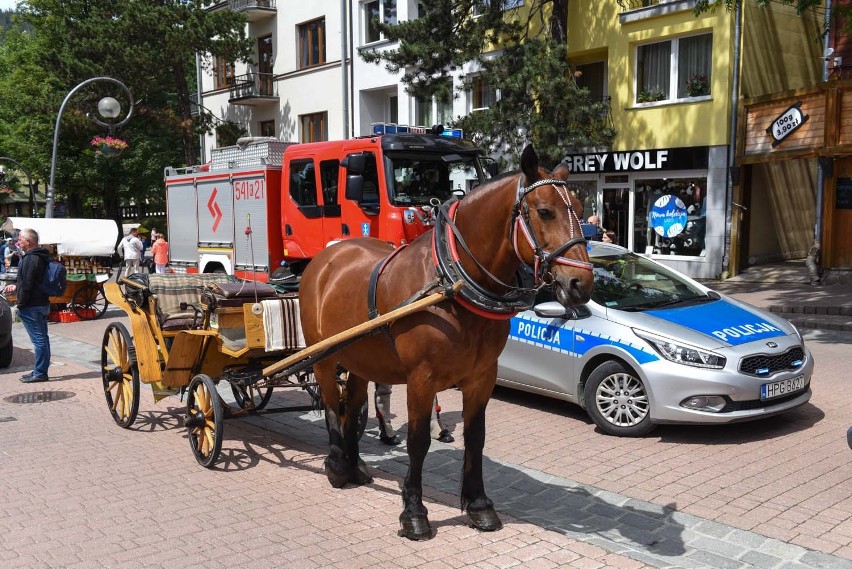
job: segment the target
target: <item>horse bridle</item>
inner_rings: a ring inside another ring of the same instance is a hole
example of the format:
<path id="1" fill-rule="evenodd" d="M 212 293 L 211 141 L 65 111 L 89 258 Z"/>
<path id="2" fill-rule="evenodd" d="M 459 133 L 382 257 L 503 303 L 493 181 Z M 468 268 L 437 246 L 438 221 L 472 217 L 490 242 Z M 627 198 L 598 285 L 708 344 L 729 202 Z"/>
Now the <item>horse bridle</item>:
<path id="1" fill-rule="evenodd" d="M 572 238 L 552 251 L 546 251 L 538 243 L 529 223 L 529 209 L 524 200 L 529 193 L 545 185 L 553 185 L 578 223 L 579 219 L 574 211 L 567 193 L 567 183 L 557 179 L 544 179 L 524 187 L 519 178 L 516 202 L 513 207 L 509 230 L 509 236 L 518 260 L 533 273 L 533 287 L 527 287 L 506 283 L 486 269 L 476 258 L 470 250 L 454 221 L 455 210 L 459 203 L 455 198 L 450 200 L 437 209 L 433 241 L 433 251 L 440 280 L 451 283 L 463 278 L 466 284 L 459 293 L 457 299 L 470 309 L 484 316 L 495 318 L 510 317 L 519 311 L 528 309 L 534 304 L 536 294 L 539 289 L 553 285 L 554 281 L 550 268 L 552 264 L 568 265 L 592 271 L 591 263 L 563 257 L 563 253 L 573 247 L 587 244 L 582 234 Z M 469 276 L 462 266 L 456 250 L 457 243 L 472 260 L 483 274 L 507 291 L 502 294 L 497 294 L 482 286 Z M 532 265 L 525 260 L 518 249 L 517 238 L 519 234 L 524 235 L 534 255 Z M 525 279 L 520 277 L 518 281 L 522 283 Z"/>
<path id="2" fill-rule="evenodd" d="M 592 263 L 569 258 L 562 256 L 564 252 L 578 245 L 586 246 L 586 240 L 581 231 L 579 236 L 573 236 L 573 226 L 570 230 L 572 234 L 570 239 L 552 251 L 545 250 L 540 246 L 530 225 L 529 214 L 529 207 L 524 200 L 528 194 L 545 185 L 552 185 L 568 209 L 569 213 L 577 223 L 579 228 L 581 222 L 571 203 L 567 188 L 567 182 L 559 179 L 545 179 L 539 180 L 527 186 L 523 186 L 521 177 L 519 178 L 517 199 L 512 214 L 512 220 L 510 226 L 510 239 L 513 245 L 516 255 L 520 261 L 532 269 L 535 276 L 535 286 L 552 284 L 553 279 L 550 269 L 552 264 L 566 265 L 592 271 Z M 532 265 L 523 259 L 518 247 L 518 235 L 523 235 L 533 252 L 533 261 Z"/>

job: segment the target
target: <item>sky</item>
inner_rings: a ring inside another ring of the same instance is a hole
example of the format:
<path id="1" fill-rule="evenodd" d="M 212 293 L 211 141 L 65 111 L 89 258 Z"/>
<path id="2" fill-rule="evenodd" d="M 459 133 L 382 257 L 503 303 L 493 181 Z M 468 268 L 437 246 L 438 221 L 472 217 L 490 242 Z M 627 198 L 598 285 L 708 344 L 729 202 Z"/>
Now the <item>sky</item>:
<path id="1" fill-rule="evenodd" d="M 0 0 L 0 10 L 9 9 L 13 8 L 17 5 L 18 1 L 19 0 Z"/>

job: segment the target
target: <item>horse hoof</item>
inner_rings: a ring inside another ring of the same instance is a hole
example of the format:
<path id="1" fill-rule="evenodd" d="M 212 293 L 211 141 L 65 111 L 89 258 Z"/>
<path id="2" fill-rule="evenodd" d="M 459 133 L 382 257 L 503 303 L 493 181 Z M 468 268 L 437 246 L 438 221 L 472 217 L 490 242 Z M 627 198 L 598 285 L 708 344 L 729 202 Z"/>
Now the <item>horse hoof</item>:
<path id="1" fill-rule="evenodd" d="M 500 530 L 502 528 L 502 524 L 496 512 L 492 507 L 480 510 L 468 510 L 467 514 L 471 522 L 470 527 L 487 532 Z"/>
<path id="2" fill-rule="evenodd" d="M 331 485 L 335 488 L 341 488 L 345 486 L 349 479 L 345 471 L 341 473 L 340 469 L 335 467 L 334 461 L 327 457 L 324 462 L 324 467 L 325 473 Z"/>
<path id="3" fill-rule="evenodd" d="M 369 484 L 373 482 L 373 477 L 369 474 L 366 463 L 359 459 L 358 465 L 351 476 L 348 481 L 354 484 L 359 485 Z"/>
<path id="4" fill-rule="evenodd" d="M 400 518 L 401 529 L 398 531 L 398 535 L 414 541 L 424 541 L 429 540 L 433 537 L 431 527 L 426 515 L 421 515 L 408 517 L 404 513 Z"/>

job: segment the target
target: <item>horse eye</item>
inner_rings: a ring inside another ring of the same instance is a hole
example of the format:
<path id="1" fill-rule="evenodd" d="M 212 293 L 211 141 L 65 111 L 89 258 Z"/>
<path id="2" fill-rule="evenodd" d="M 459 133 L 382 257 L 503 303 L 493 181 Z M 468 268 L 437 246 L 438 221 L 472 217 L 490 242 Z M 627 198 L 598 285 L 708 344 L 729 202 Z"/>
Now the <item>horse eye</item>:
<path id="1" fill-rule="evenodd" d="M 542 208 L 538 208 L 537 211 L 539 218 L 543 220 L 551 220 L 555 219 L 555 216 L 551 210 Z"/>

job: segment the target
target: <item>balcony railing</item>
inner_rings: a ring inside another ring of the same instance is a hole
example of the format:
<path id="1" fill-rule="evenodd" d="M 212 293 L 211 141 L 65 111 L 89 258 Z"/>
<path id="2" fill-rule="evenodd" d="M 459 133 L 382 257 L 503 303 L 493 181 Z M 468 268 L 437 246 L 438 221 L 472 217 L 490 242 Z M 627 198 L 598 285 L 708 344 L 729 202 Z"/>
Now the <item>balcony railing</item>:
<path id="1" fill-rule="evenodd" d="M 249 21 L 254 21 L 274 16 L 277 12 L 276 5 L 276 0 L 229 0 L 228 7 L 235 12 L 244 13 Z"/>
<path id="2" fill-rule="evenodd" d="M 230 92 L 229 99 L 230 104 L 257 105 L 277 101 L 278 99 L 277 85 L 274 80 L 272 73 L 261 73 L 254 72 L 235 77 L 234 82 L 229 89 Z"/>
<path id="3" fill-rule="evenodd" d="M 633 10 L 646 7 L 657 6 L 663 4 L 670 4 L 679 0 L 617 0 L 618 5 L 625 11 Z"/>

